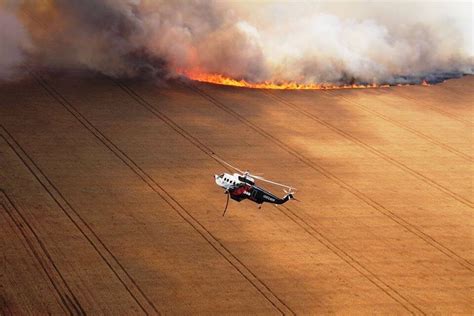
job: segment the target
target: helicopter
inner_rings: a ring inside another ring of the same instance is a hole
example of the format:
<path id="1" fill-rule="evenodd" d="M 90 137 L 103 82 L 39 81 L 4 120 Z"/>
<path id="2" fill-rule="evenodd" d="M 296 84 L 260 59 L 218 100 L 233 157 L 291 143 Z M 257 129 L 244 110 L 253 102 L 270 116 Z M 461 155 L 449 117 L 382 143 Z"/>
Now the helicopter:
<path id="1" fill-rule="evenodd" d="M 263 203 L 283 204 L 290 200 L 296 200 L 294 196 L 296 189 L 290 186 L 271 181 L 257 175 L 252 174 L 247 171 L 243 171 L 218 158 L 223 163 L 238 172 L 231 174 L 227 173 L 215 174 L 214 178 L 217 185 L 225 190 L 225 194 L 227 195 L 227 199 L 223 214 L 225 216 L 229 201 L 229 197 L 238 202 L 247 199 L 257 203 L 260 209 Z M 255 179 L 278 186 L 283 187 L 286 194 L 282 199 L 255 184 Z"/>

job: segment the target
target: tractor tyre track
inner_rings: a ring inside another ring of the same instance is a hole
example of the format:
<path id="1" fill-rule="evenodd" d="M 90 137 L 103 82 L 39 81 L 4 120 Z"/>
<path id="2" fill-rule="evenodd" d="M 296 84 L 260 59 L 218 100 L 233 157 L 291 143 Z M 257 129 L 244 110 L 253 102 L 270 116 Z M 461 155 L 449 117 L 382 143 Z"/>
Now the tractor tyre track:
<path id="1" fill-rule="evenodd" d="M 195 86 L 188 85 L 188 88 L 212 103 L 216 106 L 234 117 L 264 137 L 270 140 L 282 149 L 309 167 L 335 183 L 340 187 L 355 196 L 355 197 L 385 216 L 436 249 L 448 257 L 457 262 L 465 268 L 474 272 L 473 264 L 436 240 L 432 237 L 422 231 L 417 227 L 391 211 L 381 204 L 363 193 L 316 163 L 302 155 L 297 151 L 284 143 L 233 110 Z"/>
<path id="2" fill-rule="evenodd" d="M 431 108 L 432 110 L 457 121 L 469 126 L 474 126 L 474 123 L 472 122 L 459 117 L 458 115 L 440 109 L 430 104 L 423 101 L 421 101 L 422 104 L 427 107 Z M 403 99 L 419 102 L 420 100 L 400 94 L 400 97 L 405 98 Z M 445 86 L 444 88 L 450 90 L 452 90 L 451 89 Z M 454 98 L 458 100 L 460 99 L 456 98 Z M 455 93 L 454 91 L 451 92 Z M 382 102 L 386 103 L 383 101 L 382 101 Z"/>
<path id="3" fill-rule="evenodd" d="M 426 141 L 454 154 L 461 158 L 470 162 L 474 162 L 474 158 L 469 155 L 462 152 L 421 132 L 418 131 L 400 122 L 369 108 L 355 101 L 353 101 L 343 96 L 336 96 L 355 106 L 384 120 L 417 136 L 426 140 Z M 322 92 L 334 97 L 335 96 L 333 93 L 326 91 Z M 471 209 L 473 203 L 469 201 Z M 385 104 L 386 102 L 381 101 Z M 330 97 L 327 98 L 331 99 Z"/>
<path id="4" fill-rule="evenodd" d="M 387 284 L 362 264 L 339 247 L 333 243 L 330 239 L 320 232 L 312 225 L 285 206 L 283 206 L 292 216 L 289 215 L 277 206 L 273 205 L 276 209 L 311 236 L 324 245 L 328 249 L 338 257 L 345 262 L 378 288 L 411 313 L 418 313 L 425 314 L 421 309 L 388 284 Z M 155 116 L 181 135 L 200 150 L 227 170 L 230 170 L 228 166 L 222 163 L 222 159 L 216 159 L 220 157 L 213 150 L 181 127 L 171 119 L 130 88 L 124 84 L 114 80 L 117 85 L 133 99 Z"/>
<path id="5" fill-rule="evenodd" d="M 316 115 L 302 109 L 289 101 L 286 100 L 269 92 L 264 93 L 275 100 L 285 105 L 290 107 L 305 116 L 336 133 L 355 144 L 363 148 L 382 159 L 417 178 L 434 188 L 458 201 L 459 202 L 471 208 L 474 207 L 473 202 L 447 188 L 421 173 L 411 168 L 405 164 L 393 158 L 389 155 L 383 152 L 352 135 L 320 118 Z"/>
<path id="6" fill-rule="evenodd" d="M 426 316 L 426 314 L 422 309 L 380 278 L 356 259 L 350 255 L 316 228 L 306 220 L 288 207 L 284 205 L 280 206 L 288 211 L 284 212 L 279 207 L 275 206 L 277 209 L 311 236 L 318 241 L 342 260 L 367 279 L 386 294 L 401 305 L 408 311 L 413 314 L 420 313 Z"/>
<path id="7" fill-rule="evenodd" d="M 124 267 L 117 258 L 82 217 L 80 217 L 78 213 L 74 208 L 74 213 L 78 216 L 85 226 L 97 240 L 111 258 L 110 262 L 106 260 L 105 256 L 93 245 L 94 247 L 104 260 L 134 300 L 147 315 L 154 314 L 160 315 L 161 313 L 152 301 L 139 286 L 135 280 Z M 45 90 L 45 91 L 74 116 L 74 115 L 66 105 L 64 101 L 68 102 L 52 87 L 48 85 L 46 81 L 37 74 L 33 72 L 30 72 L 36 80 Z M 72 207 L 68 201 L 61 195 L 62 199 L 67 202 L 68 206 L 72 209 Z M 117 267 L 113 268 L 111 263 L 115 263 Z M 120 277 L 118 272 L 122 272 L 124 276 Z"/>
<path id="8" fill-rule="evenodd" d="M 63 310 L 70 315 L 87 315 L 56 264 L 52 258 L 44 243 L 40 238 L 34 229 L 20 211 L 13 199 L 2 189 L 0 189 L 0 206 L 2 206 L 11 222 L 20 233 L 26 247 L 30 252 L 39 265 L 59 297 L 59 303 Z"/>
<path id="9" fill-rule="evenodd" d="M 202 224 L 168 192 L 113 142 L 96 127 L 83 115 L 66 99 L 43 79 L 39 75 L 33 74 L 48 93 L 74 117 L 78 120 L 80 124 L 90 132 L 94 136 L 134 173 L 141 179 L 187 223 L 213 248 L 273 306 L 277 310 L 283 315 L 291 314 L 295 314 L 270 288 L 241 261 Z"/>
<path id="10" fill-rule="evenodd" d="M 0 133 L 5 140 L 31 173 L 68 218 L 91 245 L 112 272 L 144 313 L 148 315 L 153 314 L 160 314 L 148 298 L 144 297 L 141 290 L 116 258 L 86 221 L 81 217 L 77 211 L 63 195 L 47 176 L 39 167 L 22 147 L 3 125 L 0 125 Z M 145 302 L 150 305 L 146 308 Z"/>

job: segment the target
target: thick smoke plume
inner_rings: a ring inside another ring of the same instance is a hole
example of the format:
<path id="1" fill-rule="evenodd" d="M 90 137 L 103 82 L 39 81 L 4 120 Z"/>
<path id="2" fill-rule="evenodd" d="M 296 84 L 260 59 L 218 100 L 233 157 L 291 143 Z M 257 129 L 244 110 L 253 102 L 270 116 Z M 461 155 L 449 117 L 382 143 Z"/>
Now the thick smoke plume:
<path id="1" fill-rule="evenodd" d="M 17 18 L 17 17 L 9 12 L 0 9 L 0 79 L 13 77 L 18 71 L 17 67 L 22 63 L 24 56 L 23 57 L 24 51 L 29 47 L 29 39 L 26 30 L 22 24 Z"/>
<path id="2" fill-rule="evenodd" d="M 117 77 L 168 77 L 193 72 L 217 74 L 253 82 L 268 81 L 293 81 L 303 83 L 383 83 L 416 82 L 422 79 L 436 80 L 440 77 L 473 72 L 472 30 L 471 3 L 444 4 L 427 2 L 415 3 L 396 2 L 376 4 L 372 2 L 328 3 L 323 2 L 273 3 L 184 0 L 155 1 L 139 0 L 84 0 L 78 1 L 56 0 L 0 1 L 0 79 L 7 79 L 20 74 L 25 67 L 42 67 L 54 69 L 86 69 Z"/>

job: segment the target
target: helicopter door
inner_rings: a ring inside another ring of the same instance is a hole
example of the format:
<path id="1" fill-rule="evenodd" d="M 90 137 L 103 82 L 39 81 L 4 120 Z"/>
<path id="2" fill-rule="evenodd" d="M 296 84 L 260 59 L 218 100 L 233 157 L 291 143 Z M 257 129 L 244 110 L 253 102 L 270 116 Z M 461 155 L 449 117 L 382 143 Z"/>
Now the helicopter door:
<path id="1" fill-rule="evenodd" d="M 251 193 L 251 199 L 255 201 L 257 201 L 257 197 L 258 191 L 259 190 L 253 189 Z"/>

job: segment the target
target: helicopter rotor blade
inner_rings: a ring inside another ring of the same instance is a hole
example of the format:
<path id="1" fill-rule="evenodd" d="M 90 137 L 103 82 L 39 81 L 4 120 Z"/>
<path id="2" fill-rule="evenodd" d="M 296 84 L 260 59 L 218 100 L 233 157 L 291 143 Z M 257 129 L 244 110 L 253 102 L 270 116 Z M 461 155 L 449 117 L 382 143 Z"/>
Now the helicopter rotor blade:
<path id="1" fill-rule="evenodd" d="M 248 171 L 243 171 L 239 169 L 228 163 L 214 154 L 213 157 L 217 160 L 231 168 L 237 171 L 246 177 L 248 176 L 253 178 L 282 187 L 286 188 L 291 192 L 297 191 L 296 190 L 296 188 L 269 180 L 266 179 L 261 176 L 254 174 L 252 174 Z"/>
<path id="2" fill-rule="evenodd" d="M 215 155 L 214 154 L 214 158 L 231 168 L 237 171 L 242 174 L 246 173 L 245 172 L 239 169 L 228 163 L 222 159 Z"/>
<path id="3" fill-rule="evenodd" d="M 228 207 L 229 200 L 230 196 L 229 198 L 229 193 L 225 193 L 227 194 L 227 198 L 226 203 L 222 217 L 223 216 L 225 216 L 226 211 Z"/>
<path id="4" fill-rule="evenodd" d="M 269 180 L 266 179 L 262 177 L 251 174 L 250 175 L 251 177 L 255 179 L 256 179 L 269 183 L 282 187 L 286 188 L 290 191 L 286 193 L 288 193 L 294 191 L 297 189 L 290 186 L 279 183 Z"/>

